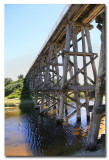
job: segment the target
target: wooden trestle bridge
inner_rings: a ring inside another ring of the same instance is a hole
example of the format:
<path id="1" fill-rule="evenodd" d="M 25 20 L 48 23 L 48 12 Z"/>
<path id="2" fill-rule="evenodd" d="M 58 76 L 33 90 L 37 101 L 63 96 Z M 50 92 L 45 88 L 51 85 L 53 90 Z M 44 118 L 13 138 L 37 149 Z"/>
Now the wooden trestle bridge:
<path id="1" fill-rule="evenodd" d="M 58 20 L 52 30 L 47 40 L 44 44 L 38 56 L 29 70 L 25 78 L 26 82 L 29 86 L 30 94 L 35 97 L 34 100 L 34 108 L 40 108 L 40 113 L 47 113 L 51 107 L 57 108 L 58 112 L 57 122 L 61 122 L 63 119 L 64 110 L 66 112 L 66 116 L 71 116 L 67 114 L 67 106 L 74 108 L 73 112 L 77 111 L 77 120 L 81 120 L 81 108 L 83 105 L 86 109 L 87 118 L 91 117 L 90 116 L 89 111 L 89 101 L 93 98 L 95 98 L 95 104 L 93 108 L 88 137 L 88 144 L 87 148 L 93 148 L 96 144 L 102 114 L 97 107 L 102 106 L 102 102 L 104 84 L 105 68 L 105 8 L 105 4 L 74 4 L 70 5 L 66 5 Z M 96 19 L 97 27 L 101 32 L 102 39 L 101 40 L 101 44 L 100 63 L 98 71 L 98 76 L 97 74 L 95 62 L 94 60 L 98 57 L 97 53 L 93 53 L 90 35 L 90 30 L 93 29 L 93 25 L 89 24 Z M 85 98 L 85 102 L 83 103 L 80 102 L 80 96 L 81 92 L 84 92 Z M 91 77 L 89 71 L 89 66 L 91 67 L 93 75 Z M 75 105 L 73 105 L 68 103 L 69 98 Z M 44 109 L 44 104 L 47 104 L 48 108 Z M 83 82 L 81 85 L 81 80 L 80 76 L 82 76 Z M 78 35 L 80 36 L 78 39 Z M 71 95 L 75 95 L 72 97 Z M 78 46 L 81 45 L 81 47 Z"/>

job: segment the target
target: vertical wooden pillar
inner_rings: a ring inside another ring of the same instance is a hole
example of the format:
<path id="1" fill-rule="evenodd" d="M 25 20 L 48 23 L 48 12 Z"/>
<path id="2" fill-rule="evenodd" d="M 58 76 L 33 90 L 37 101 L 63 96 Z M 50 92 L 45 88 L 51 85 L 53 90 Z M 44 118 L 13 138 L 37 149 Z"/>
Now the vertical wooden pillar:
<path id="1" fill-rule="evenodd" d="M 40 84 L 39 77 L 39 64 L 37 67 L 37 88 Z"/>
<path id="2" fill-rule="evenodd" d="M 91 118 L 90 117 L 90 114 L 88 110 L 89 102 L 88 90 L 87 92 L 86 90 L 85 95 L 86 105 L 86 109 L 87 119 Z M 86 52 L 85 40 L 84 33 L 84 28 L 81 29 L 82 39 L 82 51 L 85 52 Z M 84 85 L 87 86 L 87 65 L 84 69 Z M 86 56 L 83 56 L 83 64 L 85 67 L 86 63 Z"/>
<path id="3" fill-rule="evenodd" d="M 50 89 L 51 88 L 53 84 L 52 85 L 51 79 L 51 75 L 50 72 L 46 83 L 50 83 L 46 85 L 49 85 Z M 51 100 L 50 102 L 51 98 L 49 96 L 48 98 L 48 107 L 50 106 Z M 54 93 L 52 93 L 52 96 L 54 96 Z M 49 95 L 51 94 L 49 91 Z"/>
<path id="4" fill-rule="evenodd" d="M 37 72 L 36 70 L 37 74 L 35 81 L 35 84 L 34 82 L 35 86 L 34 85 L 35 89 L 35 94 L 34 103 L 34 107 L 35 109 L 40 107 L 37 107 L 38 96 L 37 87 L 41 84 L 42 80 L 42 73 L 41 68 L 42 70 L 43 61 L 41 61 L 40 66 L 37 66 Z M 38 77 L 38 78 L 37 79 L 37 77 Z"/>
<path id="5" fill-rule="evenodd" d="M 47 64 L 49 65 L 47 65 L 45 73 L 44 86 L 45 88 L 47 86 L 50 74 L 50 64 L 49 64 L 52 57 L 53 45 L 51 45 L 49 49 L 48 57 L 47 60 Z M 42 95 L 42 100 L 40 113 L 41 112 L 43 111 L 45 96 L 44 92 Z M 51 102 L 49 101 L 48 101 L 49 103 Z"/>
<path id="6" fill-rule="evenodd" d="M 37 107 L 38 97 L 37 87 L 40 85 L 39 76 L 39 65 L 38 65 L 35 72 L 36 72 L 35 86 L 35 94 L 34 103 L 34 107 L 35 109 L 40 107 Z"/>
<path id="7" fill-rule="evenodd" d="M 52 76 L 52 87 L 55 83 L 54 73 L 55 69 L 54 71 L 55 67 L 53 65 L 52 67 L 52 71 L 53 69 Z M 54 93 L 53 91 L 52 96 L 55 98 L 55 91 Z M 55 102 L 55 100 L 54 98 L 53 101 L 53 105 Z M 56 106 L 54 106 L 53 109 L 56 109 Z"/>
<path id="8" fill-rule="evenodd" d="M 67 104 L 63 104 L 65 105 L 65 112 L 67 116 Z M 65 103 L 67 103 L 67 96 L 65 96 Z"/>
<path id="9" fill-rule="evenodd" d="M 67 103 L 67 97 L 65 95 L 64 98 L 65 96 L 64 101 L 65 113 L 67 114 L 67 104 L 65 104 L 65 101 Z M 63 46 L 61 50 L 63 54 L 62 57 L 62 62 L 64 66 L 64 49 Z M 67 69 L 68 71 L 68 67 L 67 65 Z"/>
<path id="10" fill-rule="evenodd" d="M 56 73 L 57 77 L 57 81 L 56 82 L 58 87 L 60 87 L 59 76 L 59 69 L 58 65 L 56 65 L 55 68 Z M 55 54 L 55 58 L 54 63 L 56 64 L 58 64 L 58 60 L 57 51 L 57 45 L 54 46 Z M 59 109 L 60 103 L 61 102 L 57 101 L 58 103 L 57 102 L 58 115 L 59 113 Z M 60 93 L 57 93 L 57 99 L 60 99 Z"/>
<path id="11" fill-rule="evenodd" d="M 43 67 L 44 59 L 43 56 L 40 64 L 39 71 L 40 72 L 39 75 L 39 84 L 41 85 L 43 81 L 42 80 L 42 75 Z M 44 103 L 45 96 L 43 92 L 42 93 L 41 103 L 40 112 L 42 112 L 43 111 Z"/>
<path id="12" fill-rule="evenodd" d="M 67 80 L 67 75 L 68 65 L 69 55 L 65 53 L 64 58 L 63 74 L 62 84 L 62 88 L 63 87 Z M 67 25 L 66 30 L 66 38 L 65 47 L 65 51 L 69 51 L 70 50 L 70 46 L 71 32 L 71 25 Z M 59 119 L 61 122 L 63 118 L 64 106 L 65 99 L 65 95 L 63 92 L 61 95 L 60 102 L 59 115 Z"/>
<path id="13" fill-rule="evenodd" d="M 102 31 L 101 38 L 101 50 L 99 62 L 98 74 L 97 83 L 96 81 L 95 96 L 95 104 L 93 108 L 91 119 L 89 127 L 87 142 L 87 144 L 86 149 L 89 150 L 94 150 L 97 144 L 98 135 L 100 126 L 101 119 L 102 115 L 96 112 L 97 107 L 101 106 L 102 104 L 103 93 L 101 87 L 103 81 L 102 77 L 101 79 L 99 79 L 99 75 L 104 72 L 104 68 L 106 68 L 103 66 L 107 65 L 105 63 L 105 56 L 106 52 L 105 45 L 106 44 L 105 40 L 106 36 L 105 31 L 105 17 L 103 17 Z"/>
<path id="14" fill-rule="evenodd" d="M 69 64 L 69 72 L 71 78 L 73 75 L 74 75 L 72 65 Z M 74 80 L 71 80 L 72 84 L 73 86 L 74 84 Z M 70 57 L 69 58 L 70 60 Z"/>
<path id="15" fill-rule="evenodd" d="M 93 53 L 92 48 L 90 36 L 89 29 L 88 27 L 85 27 L 86 39 L 87 39 L 88 49 L 89 53 Z M 93 60 L 91 63 L 92 64 L 92 68 L 94 76 L 94 80 L 96 84 L 97 74 L 95 63 Z M 90 56 L 90 61 L 92 58 L 92 56 Z"/>
<path id="16" fill-rule="evenodd" d="M 73 33 L 72 39 L 73 43 L 73 52 L 78 52 L 77 40 L 77 36 L 76 27 L 74 24 L 72 27 L 73 31 L 72 29 Z M 78 92 L 75 92 L 75 97 L 77 104 L 76 102 L 77 112 L 77 119 L 78 121 L 81 120 L 81 115 L 80 106 L 81 108 L 80 103 L 80 96 Z M 78 55 L 74 55 L 74 73 L 75 75 L 77 71 L 78 72 L 77 56 Z M 76 86 L 79 85 L 78 76 L 78 74 L 75 79 L 75 82 L 74 82 Z"/>
<path id="17" fill-rule="evenodd" d="M 58 113 L 59 115 L 59 111 L 60 103 L 61 102 L 57 101 L 58 102 L 57 105 Z M 57 99 L 60 99 L 60 94 L 58 92 L 57 97 Z"/>

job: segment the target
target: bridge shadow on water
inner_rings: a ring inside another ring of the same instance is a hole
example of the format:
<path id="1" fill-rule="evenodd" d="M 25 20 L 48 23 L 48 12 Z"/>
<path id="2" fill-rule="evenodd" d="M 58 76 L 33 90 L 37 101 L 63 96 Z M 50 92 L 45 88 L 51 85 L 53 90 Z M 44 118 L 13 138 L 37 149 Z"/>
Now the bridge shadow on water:
<path id="1" fill-rule="evenodd" d="M 28 149 L 32 151 L 33 156 L 73 156 L 72 154 L 82 149 L 85 149 L 87 134 L 89 123 L 85 117 L 81 120 L 81 122 L 76 123 L 76 113 L 69 119 L 71 120 L 64 123 L 62 124 L 64 125 L 57 125 L 56 120 L 56 111 L 51 109 L 47 115 L 43 116 L 39 114 L 39 110 L 34 110 L 33 103 L 31 103 L 32 101 L 28 95 L 28 99 L 23 97 L 25 97 L 23 93 L 27 90 L 25 86 L 22 92 L 20 109 L 21 111 L 22 126 L 22 130 L 25 140 L 26 145 L 27 143 Z M 85 112 L 84 108 L 82 112 Z"/>
<path id="2" fill-rule="evenodd" d="M 84 130 L 81 126 L 81 123 L 76 124 L 74 125 L 70 124 L 62 125 L 58 125 L 56 124 L 56 120 L 57 119 L 46 116 L 43 117 L 39 115 L 38 111 L 33 111 L 24 114 L 26 115 L 21 118 L 23 118 L 24 126 L 24 135 L 29 145 L 29 147 L 35 156 L 53 156 L 57 155 L 59 156 L 72 154 L 72 153 L 84 148 L 86 143 L 86 138 Z"/>

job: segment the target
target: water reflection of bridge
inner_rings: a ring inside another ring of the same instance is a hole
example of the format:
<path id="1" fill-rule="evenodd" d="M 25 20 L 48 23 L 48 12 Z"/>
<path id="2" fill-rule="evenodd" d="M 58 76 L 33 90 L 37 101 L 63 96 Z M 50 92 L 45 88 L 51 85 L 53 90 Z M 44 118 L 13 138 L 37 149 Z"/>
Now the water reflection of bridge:
<path id="1" fill-rule="evenodd" d="M 77 120 L 81 120 L 81 113 L 80 109 L 83 105 L 86 109 L 87 117 L 88 119 L 90 116 L 88 108 L 89 106 L 89 102 L 91 98 L 96 98 L 95 104 L 92 115 L 92 118 L 89 131 L 88 140 L 88 144 L 87 148 L 92 148 L 96 146 L 99 129 L 100 122 L 102 115 L 101 109 L 104 111 L 104 106 L 102 106 L 102 100 L 105 88 L 105 79 L 104 81 L 105 73 L 105 15 L 104 11 L 105 7 L 103 4 L 74 4 L 70 5 L 67 5 L 61 14 L 61 15 L 54 26 L 36 59 L 31 67 L 28 72 L 25 78 L 26 82 L 29 86 L 31 96 L 34 96 L 34 107 L 36 108 L 38 102 L 40 105 L 40 113 L 48 112 L 51 107 L 57 107 L 59 113 L 57 122 L 62 122 L 64 113 L 64 108 L 67 114 L 67 106 L 74 108 L 74 112 L 77 111 Z M 95 18 L 97 23 L 98 23 L 97 27 L 101 32 L 102 37 L 101 42 L 101 48 L 100 63 L 98 71 L 98 76 L 97 73 L 95 63 L 94 61 L 97 57 L 97 53 L 93 53 L 90 36 L 90 31 L 94 27 L 90 24 Z M 85 97 L 85 102 L 83 103 L 80 102 L 80 97 L 82 91 Z M 92 67 L 92 71 L 93 77 L 90 77 L 90 73 L 87 72 L 90 66 Z M 69 100 L 75 103 L 75 106 L 69 104 Z M 80 75 L 83 79 L 83 83 L 81 86 Z M 49 108 L 44 109 L 45 104 L 47 104 Z M 60 73 L 60 69 L 63 73 L 61 77 Z M 79 45 L 82 45 L 81 50 Z M 78 35 L 80 36 L 78 39 Z"/>
<path id="2" fill-rule="evenodd" d="M 25 138 L 27 142 L 29 145 L 29 147 L 35 156 L 58 156 L 69 155 L 74 153 L 84 148 L 87 142 L 87 129 L 89 122 L 87 124 L 87 119 L 82 120 L 82 124 L 81 122 L 77 123 L 73 123 L 72 121 L 72 124 L 65 123 L 64 125 L 57 125 L 56 120 L 55 118 L 51 118 L 50 116 L 41 116 L 38 111 L 33 112 L 29 113 L 23 117 L 22 115 L 22 118 L 26 118 L 26 121 L 25 119 L 21 119 L 23 120 L 23 127 Z"/>

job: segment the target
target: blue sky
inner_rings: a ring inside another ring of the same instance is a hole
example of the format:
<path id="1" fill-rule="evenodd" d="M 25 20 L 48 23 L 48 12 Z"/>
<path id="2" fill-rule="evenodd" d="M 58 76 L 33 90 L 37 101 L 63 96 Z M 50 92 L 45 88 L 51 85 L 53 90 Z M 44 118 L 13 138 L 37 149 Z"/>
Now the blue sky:
<path id="1" fill-rule="evenodd" d="M 14 80 L 16 80 L 18 75 L 22 74 L 25 76 L 36 57 L 42 45 L 57 19 L 65 5 L 66 4 L 6 4 L 5 7 L 5 77 L 9 77 L 13 79 Z M 95 27 L 91 32 L 91 38 L 93 41 L 92 45 L 93 49 L 93 52 L 99 53 L 100 49 L 100 31 Z M 95 24 L 93 21 L 93 25 L 95 26 Z"/>
<path id="2" fill-rule="evenodd" d="M 9 4 L 5 5 L 5 77 L 11 77 L 14 81 L 20 73 L 25 75 L 28 71 L 30 67 L 35 59 L 43 43 L 47 37 L 50 31 L 57 19 L 65 5 L 66 4 Z"/>

